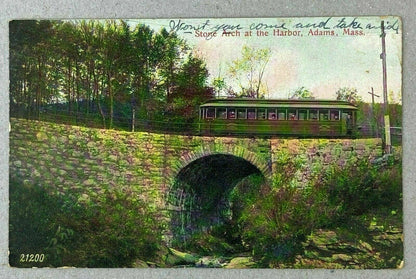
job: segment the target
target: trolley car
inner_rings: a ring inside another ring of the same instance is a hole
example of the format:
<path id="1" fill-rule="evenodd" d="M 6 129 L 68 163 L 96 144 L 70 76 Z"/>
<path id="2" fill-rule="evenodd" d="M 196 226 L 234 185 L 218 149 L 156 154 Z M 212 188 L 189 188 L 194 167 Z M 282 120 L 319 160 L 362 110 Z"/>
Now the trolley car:
<path id="1" fill-rule="evenodd" d="M 207 135 L 280 135 L 308 137 L 351 137 L 355 135 L 356 131 L 356 121 L 357 107 L 348 102 L 331 100 L 288 100 L 254 99 L 216 99 L 210 100 L 200 106 L 199 112 L 200 126 L 200 133 Z"/>

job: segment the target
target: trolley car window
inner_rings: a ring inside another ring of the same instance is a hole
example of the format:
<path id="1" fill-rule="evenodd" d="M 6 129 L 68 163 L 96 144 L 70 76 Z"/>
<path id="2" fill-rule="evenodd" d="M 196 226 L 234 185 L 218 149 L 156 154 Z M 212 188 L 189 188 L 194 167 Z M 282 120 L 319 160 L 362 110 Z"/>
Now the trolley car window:
<path id="1" fill-rule="evenodd" d="M 298 113 L 299 120 L 306 120 L 307 118 L 307 110 L 299 110 Z"/>
<path id="2" fill-rule="evenodd" d="M 226 119 L 227 117 L 226 109 L 224 108 L 217 108 L 217 116 L 215 116 L 219 119 Z"/>
<path id="3" fill-rule="evenodd" d="M 309 110 L 309 119 L 312 120 L 318 120 L 318 111 L 316 110 Z"/>
<path id="4" fill-rule="evenodd" d="M 229 109 L 228 110 L 228 119 L 235 119 L 236 117 L 236 110 L 233 108 Z"/>
<path id="5" fill-rule="evenodd" d="M 248 119 L 256 119 L 256 113 L 255 109 L 247 109 L 247 113 Z"/>
<path id="6" fill-rule="evenodd" d="M 257 119 L 266 119 L 266 109 L 258 109 L 257 112 Z"/>
<path id="7" fill-rule="evenodd" d="M 326 124 L 323 130 L 326 133 L 321 133 L 321 136 L 346 136 L 351 135 L 356 128 L 357 108 L 351 104 L 341 101 L 330 101 L 310 100 L 304 101 L 282 100 L 223 100 L 219 99 L 210 101 L 200 105 L 199 110 L 200 129 L 201 133 L 216 133 L 220 134 L 227 133 L 240 133 L 270 135 L 286 135 L 286 134 L 307 136 L 314 135 L 321 125 Z M 246 129 L 240 129 L 236 126 L 247 124 Z M 230 128 L 227 124 L 231 124 L 234 128 Z M 232 122 L 236 122 L 234 127 Z M 195 116 L 198 117 L 198 111 Z"/>
<path id="8" fill-rule="evenodd" d="M 276 109 L 268 109 L 268 119 L 271 120 L 277 120 L 276 111 Z"/>
<path id="9" fill-rule="evenodd" d="M 213 108 L 207 108 L 206 111 L 206 118 L 209 118 L 210 119 L 215 117 L 215 109 Z"/>
<path id="10" fill-rule="evenodd" d="M 328 110 L 319 110 L 319 116 L 321 121 L 329 120 L 329 115 Z"/>
<path id="11" fill-rule="evenodd" d="M 246 119 L 246 109 L 237 109 L 237 118 L 240 119 Z"/>
<path id="12" fill-rule="evenodd" d="M 297 120 L 297 111 L 292 109 L 291 109 L 289 110 L 288 111 L 288 119 L 291 120 Z"/>
<path id="13" fill-rule="evenodd" d="M 339 119 L 339 115 L 340 111 L 338 110 L 330 110 L 330 119 L 333 120 L 338 121 Z"/>
<path id="14" fill-rule="evenodd" d="M 279 110 L 278 108 L 277 112 L 278 120 L 286 120 L 286 110 Z"/>

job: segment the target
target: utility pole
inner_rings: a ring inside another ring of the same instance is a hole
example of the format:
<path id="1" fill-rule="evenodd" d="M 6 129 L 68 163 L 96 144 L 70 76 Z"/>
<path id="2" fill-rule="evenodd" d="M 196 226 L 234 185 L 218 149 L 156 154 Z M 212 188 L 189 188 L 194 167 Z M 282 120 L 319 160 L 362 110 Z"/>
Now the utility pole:
<path id="1" fill-rule="evenodd" d="M 367 92 L 372 96 L 372 108 L 371 113 L 372 111 L 372 116 L 373 122 L 375 119 L 376 125 L 376 136 L 378 139 L 379 135 L 379 130 L 378 119 L 375 114 L 374 111 L 374 96 L 379 97 L 381 96 L 375 94 L 374 91 L 373 87 L 371 87 L 371 92 Z M 374 135 L 374 124 L 372 124 L 372 132 Z"/>
<path id="2" fill-rule="evenodd" d="M 384 115 L 385 137 L 386 152 L 388 155 L 391 151 L 391 144 L 390 129 L 389 108 L 388 104 L 387 87 L 387 79 L 386 60 L 386 56 L 385 35 L 386 37 L 384 26 L 384 21 L 381 21 L 381 32 L 382 48 L 382 52 L 380 56 L 382 60 L 383 76 L 383 85 L 384 107 Z"/>

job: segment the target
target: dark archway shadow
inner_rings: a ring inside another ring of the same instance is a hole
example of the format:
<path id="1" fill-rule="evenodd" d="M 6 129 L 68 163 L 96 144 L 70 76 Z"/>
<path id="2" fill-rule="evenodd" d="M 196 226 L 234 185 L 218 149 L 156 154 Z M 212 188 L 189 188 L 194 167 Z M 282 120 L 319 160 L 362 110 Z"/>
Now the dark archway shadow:
<path id="1" fill-rule="evenodd" d="M 173 246 L 186 246 L 187 241 L 196 234 L 207 233 L 231 221 L 233 216 L 230 194 L 236 185 L 245 178 L 252 175 L 257 175 L 263 177 L 262 173 L 256 166 L 244 159 L 233 155 L 225 154 L 212 154 L 200 158 L 193 161 L 180 170 L 170 190 L 168 197 L 168 207 L 170 210 L 170 230 L 172 234 L 172 240 Z"/>

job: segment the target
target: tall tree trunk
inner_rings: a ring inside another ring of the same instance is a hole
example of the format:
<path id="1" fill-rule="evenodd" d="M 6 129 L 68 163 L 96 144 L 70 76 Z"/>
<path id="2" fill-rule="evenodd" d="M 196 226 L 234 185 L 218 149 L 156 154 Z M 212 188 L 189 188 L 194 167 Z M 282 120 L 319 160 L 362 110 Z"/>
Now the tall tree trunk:
<path id="1" fill-rule="evenodd" d="M 91 83 L 90 85 L 91 80 L 90 76 L 91 74 L 89 71 L 86 76 L 87 92 L 87 97 L 86 112 L 86 116 L 87 120 L 89 116 L 89 111 L 91 103 Z"/>
<path id="2" fill-rule="evenodd" d="M 132 122 L 131 131 L 134 132 L 135 130 L 135 111 L 136 109 L 134 104 L 135 100 L 134 102 L 134 96 L 132 99 Z"/>
<path id="3" fill-rule="evenodd" d="M 261 84 L 261 83 L 264 73 L 267 63 L 267 61 L 261 68 L 259 71 L 259 75 L 258 82 L 256 90 L 257 100 L 259 97 L 259 92 Z"/>
<path id="4" fill-rule="evenodd" d="M 76 67 L 75 76 L 75 83 L 76 101 L 76 114 L 75 118 L 76 124 L 78 124 L 79 112 L 80 93 L 79 90 L 79 68 L 78 61 L 75 61 L 75 69 Z"/>
<path id="5" fill-rule="evenodd" d="M 108 90 L 110 102 L 110 119 L 109 128 L 112 129 L 113 127 L 113 117 L 114 111 L 113 113 L 114 102 L 113 93 L 111 83 L 111 78 L 112 78 L 110 73 L 108 70 L 107 74 L 108 86 Z"/>
<path id="6" fill-rule="evenodd" d="M 140 80 L 140 117 L 143 118 L 145 114 L 145 91 L 143 84 L 143 78 L 141 75 Z"/>
<path id="7" fill-rule="evenodd" d="M 131 93 L 131 101 L 130 99 L 131 107 L 131 122 L 132 120 L 131 131 L 134 132 L 135 130 L 135 114 L 136 106 L 135 101 L 136 103 L 135 94 L 134 90 L 132 90 L 134 86 L 133 84 L 134 82 L 132 76 L 130 79 L 130 87 L 132 92 Z"/>
<path id="8" fill-rule="evenodd" d="M 173 77 L 174 69 L 173 70 L 174 64 L 172 60 L 169 66 L 169 76 L 167 84 L 167 102 L 170 103 L 171 95 L 170 89 L 171 91 Z"/>
<path id="9" fill-rule="evenodd" d="M 96 73 L 95 74 L 95 70 L 93 73 L 94 86 L 94 90 L 95 98 L 97 105 L 97 107 L 102 118 L 103 127 L 105 130 L 106 126 L 105 116 L 104 114 L 100 103 L 99 96 L 99 85 Z"/>
<path id="10" fill-rule="evenodd" d="M 70 116 L 71 112 L 71 78 L 72 74 L 71 63 L 70 59 L 68 57 L 68 63 L 67 80 L 67 93 L 68 109 L 68 113 Z"/>
<path id="11" fill-rule="evenodd" d="M 33 110 L 32 105 L 32 100 L 33 98 L 32 93 L 33 95 L 32 88 L 32 80 L 28 79 L 30 80 L 27 80 L 27 102 L 28 114 L 27 118 L 30 119 L 31 119 L 32 111 Z M 28 71 L 29 73 L 32 72 L 32 66 L 30 63 L 28 66 Z"/>
<path id="12" fill-rule="evenodd" d="M 24 94 L 24 102 L 26 105 L 27 114 L 26 115 L 27 119 L 31 118 L 30 117 L 30 99 L 27 88 L 27 80 L 24 80 L 23 86 Z"/>
<path id="13" fill-rule="evenodd" d="M 39 57 L 38 60 L 38 78 L 36 96 L 36 109 L 35 111 L 37 120 L 40 120 L 40 113 L 41 91 L 42 87 L 41 85 L 43 81 L 42 79 L 41 62 Z"/>

